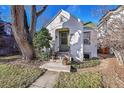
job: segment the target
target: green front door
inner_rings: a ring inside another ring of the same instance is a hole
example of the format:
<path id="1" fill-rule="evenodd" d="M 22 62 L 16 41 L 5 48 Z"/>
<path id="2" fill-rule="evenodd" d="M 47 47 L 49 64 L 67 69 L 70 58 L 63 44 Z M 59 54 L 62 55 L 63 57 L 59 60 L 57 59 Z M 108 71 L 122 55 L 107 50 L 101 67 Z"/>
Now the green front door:
<path id="1" fill-rule="evenodd" d="M 69 32 L 67 31 L 60 31 L 59 34 L 59 51 L 61 52 L 65 52 L 69 51 Z"/>

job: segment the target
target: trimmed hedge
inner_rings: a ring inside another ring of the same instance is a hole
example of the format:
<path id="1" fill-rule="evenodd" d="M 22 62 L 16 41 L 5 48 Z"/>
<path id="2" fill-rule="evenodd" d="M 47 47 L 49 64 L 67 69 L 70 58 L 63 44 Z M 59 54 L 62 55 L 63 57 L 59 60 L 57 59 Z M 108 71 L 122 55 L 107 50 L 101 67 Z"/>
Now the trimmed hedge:
<path id="1" fill-rule="evenodd" d="M 92 67 L 96 66 L 100 64 L 100 61 L 98 60 L 91 60 L 89 61 L 85 61 L 82 63 L 75 63 L 77 62 L 73 63 L 72 62 L 72 67 L 79 69 L 82 68 Z"/>

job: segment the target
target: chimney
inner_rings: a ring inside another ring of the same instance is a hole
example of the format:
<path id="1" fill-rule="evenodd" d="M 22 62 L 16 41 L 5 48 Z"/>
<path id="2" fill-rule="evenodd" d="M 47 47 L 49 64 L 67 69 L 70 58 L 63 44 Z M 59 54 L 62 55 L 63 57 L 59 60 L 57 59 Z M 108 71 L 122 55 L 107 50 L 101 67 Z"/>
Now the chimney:
<path id="1" fill-rule="evenodd" d="M 78 22 L 80 22 L 81 21 L 78 17 Z"/>

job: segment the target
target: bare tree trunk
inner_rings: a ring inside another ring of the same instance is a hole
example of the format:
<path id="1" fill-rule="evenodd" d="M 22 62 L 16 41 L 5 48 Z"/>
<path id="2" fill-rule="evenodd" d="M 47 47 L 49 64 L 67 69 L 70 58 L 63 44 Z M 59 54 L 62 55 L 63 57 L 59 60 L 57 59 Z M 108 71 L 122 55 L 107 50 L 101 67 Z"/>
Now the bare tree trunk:
<path id="1" fill-rule="evenodd" d="M 13 33 L 16 41 L 22 53 L 23 59 L 28 60 L 32 60 L 34 57 L 34 53 L 33 49 L 28 40 L 27 31 L 26 30 L 28 29 L 25 29 L 25 23 L 24 19 L 25 13 L 24 6 L 12 6 L 11 10 L 12 14 L 13 22 L 12 26 L 13 28 Z"/>
<path id="2" fill-rule="evenodd" d="M 114 54 L 117 59 L 118 63 L 120 61 L 119 56 L 117 51 L 113 50 Z"/>
<path id="3" fill-rule="evenodd" d="M 122 50 L 118 53 L 120 53 L 120 64 L 123 65 L 124 63 L 124 50 Z"/>
<path id="4" fill-rule="evenodd" d="M 118 62 L 119 62 L 119 65 L 123 65 L 124 63 L 124 50 L 118 51 L 114 49 L 113 51 L 116 57 Z"/>
<path id="5" fill-rule="evenodd" d="M 27 60 L 31 60 L 36 57 L 35 54 L 33 47 L 32 42 L 33 37 L 36 30 L 36 25 L 37 17 L 41 15 L 46 9 L 47 7 L 46 5 L 42 7 L 42 9 L 40 11 L 36 12 L 36 8 L 35 4 L 34 6 L 32 6 L 31 12 L 31 16 L 30 29 L 27 22 L 27 18 L 26 13 L 24 7 L 25 6 L 16 5 L 18 6 L 12 6 L 11 11 L 12 16 L 13 20 L 13 24 L 12 25 L 13 29 L 13 33 L 16 41 L 22 53 L 23 59 Z"/>

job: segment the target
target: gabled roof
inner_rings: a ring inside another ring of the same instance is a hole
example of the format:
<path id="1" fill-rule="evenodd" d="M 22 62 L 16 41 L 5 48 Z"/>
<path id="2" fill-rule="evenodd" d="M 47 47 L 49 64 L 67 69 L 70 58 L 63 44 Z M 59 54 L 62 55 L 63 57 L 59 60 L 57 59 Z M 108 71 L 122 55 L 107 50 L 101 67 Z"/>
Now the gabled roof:
<path id="1" fill-rule="evenodd" d="M 99 21 L 101 21 L 105 16 L 106 18 L 107 14 L 108 16 L 111 11 L 115 11 L 122 6 L 119 5 L 117 8 L 107 11 L 101 18 Z"/>
<path id="2" fill-rule="evenodd" d="M 67 13 L 78 21 L 79 21 L 79 18 L 76 18 L 76 17 L 72 15 L 68 12 L 62 9 L 53 17 L 53 19 L 48 22 L 45 26 L 46 28 L 58 15 L 62 12 L 66 12 Z M 82 20 L 81 23 L 83 24 Z"/>
<path id="3" fill-rule="evenodd" d="M 94 23 L 90 21 L 83 24 L 85 25 L 83 26 L 87 27 L 92 28 L 96 27 L 96 23 L 95 25 Z"/>
<path id="4" fill-rule="evenodd" d="M 53 19 L 49 21 L 45 26 L 46 27 L 59 15 L 63 10 L 62 9 L 52 18 Z"/>
<path id="5" fill-rule="evenodd" d="M 106 12 L 105 16 L 104 14 L 99 21 L 99 24 L 96 26 L 100 26 L 101 23 L 103 19 L 107 18 L 109 16 L 114 12 L 115 12 L 121 8 L 122 7 L 124 7 L 124 6 L 120 5 L 116 8 L 111 10 L 107 11 L 109 12 Z"/>

